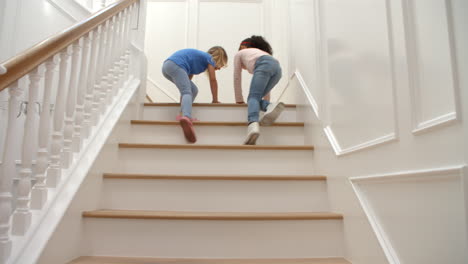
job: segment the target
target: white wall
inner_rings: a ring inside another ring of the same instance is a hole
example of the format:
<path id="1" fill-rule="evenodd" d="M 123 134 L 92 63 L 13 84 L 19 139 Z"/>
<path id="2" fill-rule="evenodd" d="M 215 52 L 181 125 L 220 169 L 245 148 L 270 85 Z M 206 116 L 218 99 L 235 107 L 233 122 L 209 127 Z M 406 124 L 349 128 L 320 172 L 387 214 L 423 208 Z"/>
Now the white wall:
<path id="1" fill-rule="evenodd" d="M 48 1 L 44 0 L 2 0 L 2 4 L 0 8 L 3 8 L 3 14 L 0 18 L 0 62 L 5 60 L 11 57 L 41 41 L 73 24 L 75 20 Z"/>
<path id="2" fill-rule="evenodd" d="M 307 106 L 304 111 L 308 125 L 308 141 L 316 146 L 314 161 L 318 173 L 329 176 L 329 193 L 333 209 L 345 215 L 345 238 L 347 246 L 347 258 L 353 263 L 466 263 L 468 259 L 466 252 L 466 224 L 463 181 L 466 176 L 466 115 L 462 118 L 462 110 L 467 108 L 467 76 L 460 74 L 467 71 L 467 24 L 466 13 L 468 2 L 461 0 L 414 0 L 402 1 L 380 0 L 290 0 L 291 52 L 298 81 L 294 83 L 303 89 L 306 96 L 301 96 Z"/>
<path id="3" fill-rule="evenodd" d="M 287 84 L 288 67 L 286 33 L 287 17 L 285 12 L 280 12 L 287 9 L 287 2 L 278 0 L 270 1 L 252 0 L 182 0 L 175 1 L 149 0 L 148 5 L 146 44 L 145 52 L 148 57 L 148 93 L 155 102 L 178 102 L 180 96 L 176 86 L 164 78 L 161 72 L 162 63 L 174 52 L 183 48 L 194 48 L 207 51 L 212 46 L 219 45 L 225 48 L 229 57 L 228 67 L 216 72 L 219 88 L 219 100 L 224 103 L 234 103 L 233 80 L 233 59 L 242 40 L 253 34 L 257 34 L 265 36 L 274 49 L 274 56 L 279 59 L 283 68 L 284 78 L 273 91 L 273 99 L 279 98 Z M 193 78 L 199 89 L 199 93 L 196 102 L 211 102 L 211 95 L 207 76 L 203 73 Z M 243 81 L 244 96 L 247 96 L 251 75 L 244 71 Z"/>

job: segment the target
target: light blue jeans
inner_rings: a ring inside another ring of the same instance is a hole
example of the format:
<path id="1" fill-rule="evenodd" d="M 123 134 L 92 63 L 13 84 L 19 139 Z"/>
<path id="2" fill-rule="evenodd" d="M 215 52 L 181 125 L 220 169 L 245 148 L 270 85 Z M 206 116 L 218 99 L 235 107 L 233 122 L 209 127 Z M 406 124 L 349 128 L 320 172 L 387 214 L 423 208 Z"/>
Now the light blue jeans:
<path id="1" fill-rule="evenodd" d="M 257 59 L 255 66 L 254 73 L 251 82 L 250 89 L 247 101 L 248 105 L 248 120 L 249 124 L 252 122 L 259 122 L 259 110 L 265 111 L 270 102 L 261 99 L 266 95 L 272 90 L 274 86 L 278 83 L 281 78 L 282 74 L 281 68 L 277 60 L 270 56 L 266 55 Z"/>
<path id="2" fill-rule="evenodd" d="M 162 72 L 165 78 L 174 83 L 179 90 L 181 94 L 181 109 L 182 115 L 191 118 L 192 108 L 192 104 L 196 97 L 198 93 L 198 89 L 196 85 L 190 80 L 188 75 L 186 71 L 171 60 L 168 60 L 163 63 Z"/>

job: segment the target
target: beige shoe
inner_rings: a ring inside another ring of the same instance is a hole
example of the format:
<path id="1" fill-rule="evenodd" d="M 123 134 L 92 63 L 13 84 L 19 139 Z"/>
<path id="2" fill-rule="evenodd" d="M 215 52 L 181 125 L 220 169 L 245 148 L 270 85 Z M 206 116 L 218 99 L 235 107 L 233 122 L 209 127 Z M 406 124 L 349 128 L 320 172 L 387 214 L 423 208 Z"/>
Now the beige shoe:
<path id="1" fill-rule="evenodd" d="M 255 145 L 258 138 L 260 134 L 259 123 L 257 122 L 251 122 L 253 123 L 249 124 L 247 132 L 247 136 L 244 142 L 244 145 Z"/>
<path id="2" fill-rule="evenodd" d="M 280 102 L 276 102 L 278 103 L 272 103 L 267 106 L 267 110 L 264 115 L 260 118 L 260 124 L 263 126 L 267 126 L 272 125 L 279 116 L 284 109 L 285 107 L 284 103 Z"/>

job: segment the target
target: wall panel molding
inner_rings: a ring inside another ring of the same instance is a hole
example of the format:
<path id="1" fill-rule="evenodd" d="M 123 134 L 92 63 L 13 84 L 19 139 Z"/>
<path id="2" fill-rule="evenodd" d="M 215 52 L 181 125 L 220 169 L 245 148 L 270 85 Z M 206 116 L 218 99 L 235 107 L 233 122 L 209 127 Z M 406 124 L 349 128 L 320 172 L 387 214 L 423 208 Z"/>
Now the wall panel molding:
<path id="1" fill-rule="evenodd" d="M 419 52 L 420 50 L 418 46 L 420 42 L 418 38 L 416 22 L 416 11 L 414 5 L 414 0 L 403 0 L 403 4 L 404 26 L 406 42 L 407 57 L 409 68 L 409 74 L 410 92 L 412 107 L 411 111 L 413 127 L 412 134 L 419 134 L 431 131 L 436 128 L 442 127 L 451 124 L 455 121 L 459 120 L 459 115 L 461 106 L 459 99 L 460 95 L 459 86 L 459 80 L 456 57 L 457 59 L 454 36 L 454 30 L 452 20 L 452 9 L 451 0 L 443 0 L 445 11 L 445 19 L 447 23 L 447 39 L 449 47 L 449 57 L 451 68 L 451 73 L 452 83 L 451 87 L 454 98 L 455 107 L 455 111 L 436 116 L 428 120 L 423 120 L 422 115 L 422 108 L 420 99 L 422 90 L 421 83 L 421 69 Z"/>
<path id="2" fill-rule="evenodd" d="M 308 86 L 302 76 L 302 75 L 299 70 L 296 70 L 292 76 L 289 78 L 293 79 L 292 78 L 296 77 L 306 97 L 309 104 L 312 108 L 316 116 L 320 119 L 320 115 L 318 105 L 316 100 L 310 91 L 310 90 L 308 87 Z"/>
<path id="3" fill-rule="evenodd" d="M 164 88 L 163 87 L 163 86 L 157 83 L 151 78 L 148 75 L 147 77 L 147 82 L 151 84 L 154 87 L 159 90 L 167 96 L 172 100 L 177 103 L 179 103 L 179 99 L 177 95 L 175 95 Z"/>
<path id="4" fill-rule="evenodd" d="M 416 170 L 406 171 L 384 174 L 379 174 L 364 176 L 350 177 L 349 180 L 356 195 L 367 218 L 390 264 L 398 264 L 402 263 L 387 234 L 384 229 L 382 224 L 377 216 L 365 194 L 359 184 L 364 183 L 370 183 L 403 182 L 416 180 L 419 181 L 432 181 L 436 179 L 452 179 L 459 180 L 462 184 L 464 175 L 464 171 L 467 171 L 467 167 L 464 164 L 459 166 L 438 168 L 432 169 Z"/>
<path id="5" fill-rule="evenodd" d="M 93 12 L 82 5 L 82 4 L 74 0 L 70 0 L 65 2 L 69 3 L 64 5 L 63 0 L 60 1 L 56 0 L 47 0 L 47 2 L 51 4 L 58 11 L 68 18 L 73 22 L 77 22 L 89 15 Z M 75 12 L 69 11 L 70 7 L 75 8 Z M 78 15 L 74 13 L 79 13 L 80 15 L 79 17 Z"/>
<path id="6" fill-rule="evenodd" d="M 342 147 L 331 126 L 329 126 L 329 114 L 326 107 L 321 107 L 314 98 L 307 87 L 300 73 L 296 69 L 296 75 L 314 111 L 324 126 L 324 131 L 329 141 L 337 156 L 345 155 L 371 148 L 399 140 L 399 124 L 397 111 L 398 107 L 397 96 L 397 84 L 395 56 L 395 42 L 392 15 L 391 0 L 384 0 L 386 9 L 386 21 L 389 46 L 389 50 L 390 68 L 393 110 L 393 131 L 376 138 L 345 148 Z M 315 5 L 316 31 L 318 38 L 315 44 L 318 52 L 317 61 L 318 68 L 316 74 L 318 79 L 317 84 L 323 87 L 327 87 L 327 91 L 330 87 L 329 83 L 327 38 L 325 17 L 324 19 L 325 9 L 323 4 L 323 0 L 317 0 Z M 320 94 L 321 101 L 327 101 L 327 92 Z"/>
<path id="7" fill-rule="evenodd" d="M 329 126 L 324 128 L 324 131 L 335 152 L 336 156 L 341 156 L 368 149 L 376 147 L 385 144 L 397 141 L 398 137 L 397 137 L 396 133 L 391 133 L 359 144 L 346 148 L 342 148 L 340 144 L 331 127 Z"/>

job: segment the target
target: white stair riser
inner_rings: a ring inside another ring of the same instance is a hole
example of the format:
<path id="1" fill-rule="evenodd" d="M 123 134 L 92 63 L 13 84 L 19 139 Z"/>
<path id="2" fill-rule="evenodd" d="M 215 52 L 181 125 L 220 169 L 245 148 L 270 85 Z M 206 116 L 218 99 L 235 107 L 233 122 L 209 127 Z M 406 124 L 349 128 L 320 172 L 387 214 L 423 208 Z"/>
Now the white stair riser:
<path id="1" fill-rule="evenodd" d="M 166 174 L 219 174 L 223 175 L 227 174 L 270 175 L 310 175 L 314 173 L 312 163 L 313 151 L 279 150 L 211 150 L 189 149 L 134 149 L 120 148 L 117 154 L 118 163 L 109 167 L 110 172 L 123 173 Z"/>
<path id="2" fill-rule="evenodd" d="M 132 125 L 131 129 L 122 141 L 132 143 L 146 143 L 185 144 L 186 142 L 181 127 L 177 125 Z M 243 144 L 247 131 L 247 126 L 195 126 L 197 138 L 197 144 Z M 260 136 L 257 141 L 257 145 L 304 145 L 303 127 L 260 127 Z"/>
<path id="3" fill-rule="evenodd" d="M 247 107 L 193 107 L 192 112 L 192 117 L 204 121 L 247 121 Z M 144 111 L 144 119 L 147 120 L 170 121 L 174 121 L 176 117 L 180 112 L 180 107 L 176 106 L 167 107 L 145 106 Z M 285 108 L 277 120 L 279 122 L 294 122 L 297 120 L 296 113 L 296 108 Z"/>
<path id="4" fill-rule="evenodd" d="M 223 211 L 228 212 L 232 211 L 249 212 L 292 212 L 329 211 L 326 181 L 244 181 L 222 180 L 142 180 L 120 179 L 104 179 L 102 208 L 128 210 L 187 211 Z"/>
<path id="5" fill-rule="evenodd" d="M 342 221 L 338 220 L 271 221 L 218 221 L 196 220 L 145 220 L 123 219 L 86 219 L 86 233 L 88 237 L 87 241 L 92 249 L 92 255 L 119 256 L 131 256 L 194 258 L 287 258 L 343 256 L 342 233 Z"/>

